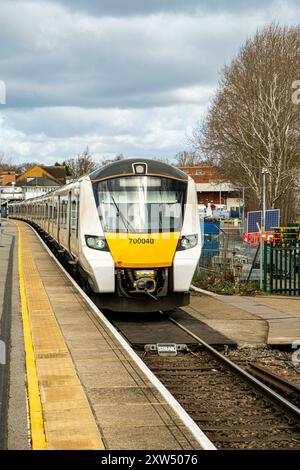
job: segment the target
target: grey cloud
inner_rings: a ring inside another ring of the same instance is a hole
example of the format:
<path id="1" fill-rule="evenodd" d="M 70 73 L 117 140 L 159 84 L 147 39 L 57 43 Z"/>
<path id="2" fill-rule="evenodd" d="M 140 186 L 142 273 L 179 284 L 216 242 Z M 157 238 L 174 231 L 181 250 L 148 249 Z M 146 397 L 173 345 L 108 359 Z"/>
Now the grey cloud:
<path id="1" fill-rule="evenodd" d="M 88 144 L 97 156 L 122 152 L 129 156 L 171 156 L 186 146 L 185 136 L 205 112 L 210 97 L 218 79 L 218 73 L 224 63 L 230 61 L 246 38 L 258 28 L 271 21 L 289 24 L 298 21 L 300 9 L 299 2 L 288 0 L 251 1 L 231 0 L 226 1 L 208 0 L 203 1 L 181 0 L 94 0 L 1 0 L 0 28 L 0 79 L 7 83 L 7 105 L 0 110 L 7 117 L 0 131 L 0 150 L 21 159 L 40 159 L 49 162 L 78 153 Z"/>
<path id="2" fill-rule="evenodd" d="M 49 0 L 53 2 L 69 8 L 75 11 L 83 11 L 93 15 L 106 16 L 122 16 L 145 15 L 161 13 L 184 13 L 193 14 L 210 12 L 229 11 L 233 12 L 250 11 L 254 9 L 262 9 L 272 4 L 272 0 L 266 0 L 262 2 L 261 0 L 169 0 L 77 0 Z"/>
<path id="3" fill-rule="evenodd" d="M 4 3 L 2 15 L 0 19 L 0 41 L 10 46 L 6 49 L 0 49 L 0 68 L 1 78 L 7 81 L 7 107 L 65 106 L 100 107 L 135 107 L 166 106 L 174 104 L 174 90 L 199 84 L 211 86 L 215 83 L 218 70 L 229 57 L 243 32 L 241 27 L 232 20 L 232 30 L 226 30 L 221 20 L 195 18 L 180 16 L 159 18 L 155 20 L 143 18 L 138 21 L 132 18 L 123 19 L 93 18 L 86 20 L 62 12 L 48 3 L 44 5 L 48 10 L 43 9 L 40 4 L 35 8 L 23 5 L 22 15 L 30 15 L 38 27 L 32 28 L 11 16 L 11 3 Z"/>
<path id="4" fill-rule="evenodd" d="M 186 146 L 186 136 L 187 128 L 191 129 L 198 117 L 205 112 L 203 107 L 190 105 L 186 106 L 158 109 L 153 108 L 150 113 L 146 110 L 93 109 L 95 110 L 76 108 L 49 108 L 30 110 L 9 110 L 3 123 L 0 134 L 0 148 L 6 153 L 20 159 L 39 159 L 46 162 L 52 162 L 58 159 L 63 159 L 80 152 L 88 145 L 96 159 L 105 156 L 111 156 L 121 152 L 128 156 L 163 156 L 172 157 L 179 151 Z"/>

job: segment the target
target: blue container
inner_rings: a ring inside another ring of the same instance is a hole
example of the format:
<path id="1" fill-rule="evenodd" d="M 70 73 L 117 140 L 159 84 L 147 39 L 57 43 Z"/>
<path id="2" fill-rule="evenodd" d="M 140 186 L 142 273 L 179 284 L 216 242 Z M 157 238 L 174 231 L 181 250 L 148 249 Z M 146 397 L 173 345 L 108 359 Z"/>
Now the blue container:
<path id="1" fill-rule="evenodd" d="M 203 255 L 209 257 L 218 256 L 219 254 L 219 242 L 220 226 L 220 222 L 218 221 L 215 222 L 211 221 L 204 221 L 204 236 Z"/>
<path id="2" fill-rule="evenodd" d="M 205 220 L 204 223 L 204 233 L 207 234 L 218 234 L 219 236 L 220 230 L 220 221 L 209 221 Z"/>

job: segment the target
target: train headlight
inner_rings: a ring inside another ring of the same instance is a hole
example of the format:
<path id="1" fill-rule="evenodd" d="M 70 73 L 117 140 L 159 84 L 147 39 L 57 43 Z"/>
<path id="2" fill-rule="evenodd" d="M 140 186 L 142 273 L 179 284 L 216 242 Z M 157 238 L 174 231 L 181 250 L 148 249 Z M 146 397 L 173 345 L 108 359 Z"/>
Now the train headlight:
<path id="1" fill-rule="evenodd" d="M 177 250 L 177 251 L 181 251 L 186 250 L 193 248 L 197 245 L 198 241 L 198 235 L 186 235 L 181 237 L 178 243 Z"/>
<path id="2" fill-rule="evenodd" d="M 89 248 L 102 251 L 109 251 L 109 249 L 106 241 L 104 237 L 95 236 L 89 235 L 85 235 L 85 238 L 86 244 Z"/>

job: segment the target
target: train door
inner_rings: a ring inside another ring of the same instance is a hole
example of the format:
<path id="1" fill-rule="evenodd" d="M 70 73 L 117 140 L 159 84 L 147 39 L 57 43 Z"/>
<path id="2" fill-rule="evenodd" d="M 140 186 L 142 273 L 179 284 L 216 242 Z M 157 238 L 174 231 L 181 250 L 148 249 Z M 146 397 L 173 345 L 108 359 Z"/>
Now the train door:
<path id="1" fill-rule="evenodd" d="M 50 205 L 49 222 L 49 234 L 53 236 L 53 227 L 54 209 L 54 199 L 52 196 L 50 199 Z"/>
<path id="2" fill-rule="evenodd" d="M 76 189 L 74 190 L 73 188 L 71 195 L 71 201 L 70 218 L 71 216 L 70 225 L 70 252 L 75 256 L 79 255 L 78 254 L 78 226 L 79 220 L 78 222 L 79 210 L 79 197 L 76 193 Z"/>
<path id="3" fill-rule="evenodd" d="M 46 201 L 44 215 L 44 229 L 48 234 L 49 229 L 48 225 L 49 217 L 48 219 L 49 215 L 49 200 L 47 199 Z"/>
<path id="4" fill-rule="evenodd" d="M 58 244 L 60 241 L 60 228 L 61 210 L 61 201 L 60 203 L 61 198 L 62 197 L 58 196 L 56 204 L 57 204 L 57 220 L 57 238 Z"/>
<path id="5" fill-rule="evenodd" d="M 48 226 L 47 231 L 50 235 L 51 231 L 52 219 L 53 214 L 52 211 L 53 211 L 52 204 L 52 198 L 49 198 L 49 204 L 48 221 Z"/>

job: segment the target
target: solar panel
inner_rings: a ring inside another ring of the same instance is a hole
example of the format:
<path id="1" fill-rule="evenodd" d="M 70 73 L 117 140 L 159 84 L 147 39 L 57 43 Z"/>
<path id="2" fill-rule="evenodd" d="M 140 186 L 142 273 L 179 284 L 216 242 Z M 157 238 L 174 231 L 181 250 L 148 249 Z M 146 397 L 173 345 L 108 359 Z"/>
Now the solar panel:
<path id="1" fill-rule="evenodd" d="M 262 211 L 255 211 L 251 212 L 248 212 L 247 217 L 247 233 L 255 233 L 259 231 L 259 230 L 257 226 L 257 222 L 259 225 L 259 227 L 261 227 L 262 219 Z"/>
<path id="2" fill-rule="evenodd" d="M 265 215 L 265 232 L 272 232 L 273 227 L 278 227 L 280 224 L 280 209 L 273 209 L 271 210 L 266 210 Z M 254 211 L 248 213 L 247 220 L 247 233 L 255 233 L 259 231 L 257 225 L 258 222 L 260 228 L 262 224 L 262 211 Z"/>
<path id="3" fill-rule="evenodd" d="M 271 232 L 273 227 L 279 227 L 280 225 L 280 210 L 278 209 L 274 209 L 272 210 L 266 210 L 265 217 L 265 231 L 267 232 Z"/>

